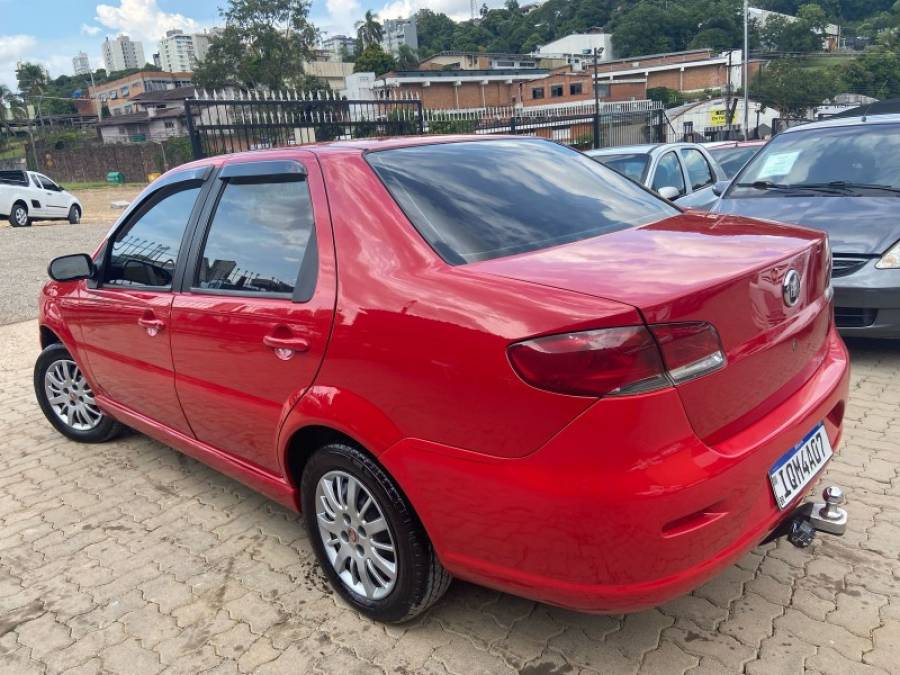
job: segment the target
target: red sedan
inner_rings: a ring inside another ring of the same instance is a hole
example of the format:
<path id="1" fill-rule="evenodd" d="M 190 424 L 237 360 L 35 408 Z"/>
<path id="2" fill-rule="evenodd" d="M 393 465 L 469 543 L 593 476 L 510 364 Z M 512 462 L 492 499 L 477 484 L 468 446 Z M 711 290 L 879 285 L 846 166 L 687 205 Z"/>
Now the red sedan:
<path id="1" fill-rule="evenodd" d="M 353 607 L 381 621 L 403 621 L 421 612 L 441 596 L 452 576 L 546 602 L 587 611 L 624 612 L 663 602 L 709 579 L 791 517 L 839 442 L 848 387 L 848 356 L 832 322 L 829 246 L 820 232 L 727 216 L 686 213 L 568 147 L 528 138 L 435 137 L 339 143 L 219 157 L 178 167 L 145 189 L 94 254 L 58 257 L 42 294 L 35 390 L 48 420 L 67 437 L 90 443 L 108 440 L 127 424 L 304 513 L 316 553 L 332 584 Z"/>

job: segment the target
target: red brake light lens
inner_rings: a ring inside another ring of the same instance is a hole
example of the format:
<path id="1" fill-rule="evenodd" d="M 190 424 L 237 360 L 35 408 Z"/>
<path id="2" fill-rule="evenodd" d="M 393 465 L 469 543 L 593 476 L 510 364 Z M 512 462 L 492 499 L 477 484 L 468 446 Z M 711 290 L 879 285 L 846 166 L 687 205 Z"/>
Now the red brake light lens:
<path id="1" fill-rule="evenodd" d="M 617 396 L 642 393 L 685 382 L 717 370 L 725 365 L 726 360 L 717 331 L 712 325 L 704 322 L 653 325 L 649 329 L 643 326 L 618 327 L 547 336 L 512 344 L 508 350 L 510 362 L 522 379 L 533 386 L 562 394 L 588 396 Z"/>
<path id="2" fill-rule="evenodd" d="M 508 353 L 511 363 L 523 380 L 536 387 L 564 394 L 594 396 L 631 394 L 663 387 L 669 385 L 655 340 L 644 326 L 630 326 L 547 336 L 510 345 Z"/>
<path id="3" fill-rule="evenodd" d="M 675 384 L 685 382 L 723 367 L 726 361 L 717 330 L 711 324 L 703 322 L 654 325 L 650 328 L 659 345 L 668 374 Z"/>

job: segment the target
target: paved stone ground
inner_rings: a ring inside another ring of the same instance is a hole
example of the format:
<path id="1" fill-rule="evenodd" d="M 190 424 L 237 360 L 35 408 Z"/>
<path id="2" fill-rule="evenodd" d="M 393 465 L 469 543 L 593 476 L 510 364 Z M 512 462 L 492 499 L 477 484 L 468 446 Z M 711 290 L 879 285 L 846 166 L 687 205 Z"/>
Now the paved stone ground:
<path id="1" fill-rule="evenodd" d="M 366 621 L 334 598 L 315 564 L 307 537 L 296 516 L 196 462 L 137 434 L 106 445 L 82 446 L 64 440 L 43 419 L 31 392 L 31 366 L 37 352 L 34 321 L 0 327 L 0 588 L 0 673 L 39 673 L 417 673 L 561 675 L 567 673 L 838 673 L 900 673 L 900 479 L 897 429 L 900 424 L 900 347 L 885 344 L 855 346 L 852 402 L 847 412 L 847 439 L 828 473 L 848 490 L 852 521 L 844 539 L 819 537 L 811 549 L 798 550 L 783 542 L 758 548 L 704 587 L 660 608 L 624 617 L 575 614 L 458 582 L 428 615 L 403 627 L 386 627 Z"/>

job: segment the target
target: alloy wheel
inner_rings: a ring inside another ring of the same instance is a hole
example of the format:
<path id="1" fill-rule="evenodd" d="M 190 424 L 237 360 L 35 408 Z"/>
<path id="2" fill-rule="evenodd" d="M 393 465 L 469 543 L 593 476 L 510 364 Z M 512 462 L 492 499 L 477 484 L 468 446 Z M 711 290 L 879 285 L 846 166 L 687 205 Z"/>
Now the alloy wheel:
<path id="1" fill-rule="evenodd" d="M 55 415 L 67 426 L 78 431 L 88 431 L 96 427 L 103 420 L 104 415 L 97 406 L 92 390 L 75 362 L 67 359 L 61 359 L 52 363 L 46 371 L 44 378 L 44 388 L 47 400 Z"/>
<path id="2" fill-rule="evenodd" d="M 370 600 L 383 600 L 393 589 L 397 579 L 397 554 L 391 532 L 381 507 L 372 494 L 357 478 L 343 471 L 333 470 L 324 474 L 318 481 L 315 498 L 319 533 L 327 556 L 342 583 L 351 591 Z"/>
<path id="3" fill-rule="evenodd" d="M 28 218 L 27 212 L 23 207 L 18 207 L 15 212 L 15 219 L 18 225 L 23 226 L 27 224 Z"/>

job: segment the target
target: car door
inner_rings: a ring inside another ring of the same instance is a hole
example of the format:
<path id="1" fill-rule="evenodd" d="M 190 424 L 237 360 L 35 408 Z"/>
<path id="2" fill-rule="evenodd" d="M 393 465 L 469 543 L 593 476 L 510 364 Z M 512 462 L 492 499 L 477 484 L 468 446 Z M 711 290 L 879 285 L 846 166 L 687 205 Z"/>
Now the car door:
<path id="1" fill-rule="evenodd" d="M 677 154 L 674 150 L 670 150 L 662 155 L 655 165 L 650 185 L 651 189 L 658 192 L 664 187 L 672 187 L 678 190 L 678 195 L 675 199 L 682 197 L 687 193 L 684 173 L 681 162 Z"/>
<path id="2" fill-rule="evenodd" d="M 35 174 L 42 188 L 45 215 L 52 218 L 65 218 L 68 214 L 68 199 L 60 187 L 53 181 L 42 174 Z"/>
<path id="3" fill-rule="evenodd" d="M 313 154 L 297 151 L 288 160 L 244 161 L 237 159 L 223 166 L 216 179 L 217 185 L 191 248 L 191 267 L 186 271 L 182 292 L 174 298 L 171 335 L 178 396 L 198 440 L 274 473 L 280 469 L 275 451 L 280 424 L 313 381 L 323 357 L 331 329 L 336 292 L 331 224 L 322 177 Z"/>
<path id="4" fill-rule="evenodd" d="M 192 435 L 176 395 L 170 339 L 173 288 L 184 258 L 191 227 L 199 215 L 208 184 L 209 167 L 182 171 L 170 177 L 129 212 L 109 237 L 98 259 L 98 281 L 86 285 L 66 319 L 80 334 L 81 347 L 96 385 L 112 401 L 165 426 Z"/>
<path id="5" fill-rule="evenodd" d="M 712 188 L 717 179 L 716 175 L 710 163 L 702 152 L 698 148 L 682 147 L 680 152 L 688 178 L 688 185 L 691 196 L 690 200 L 691 206 L 699 208 L 708 208 L 718 198 L 712 191 Z"/>

